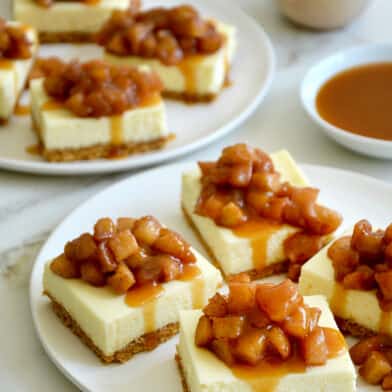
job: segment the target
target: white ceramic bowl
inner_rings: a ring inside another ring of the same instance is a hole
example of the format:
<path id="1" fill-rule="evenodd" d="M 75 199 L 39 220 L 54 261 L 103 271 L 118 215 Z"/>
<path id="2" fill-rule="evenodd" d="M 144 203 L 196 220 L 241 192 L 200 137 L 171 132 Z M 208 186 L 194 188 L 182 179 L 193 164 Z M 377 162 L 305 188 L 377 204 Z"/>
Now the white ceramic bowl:
<path id="1" fill-rule="evenodd" d="M 370 45 L 355 47 L 335 54 L 323 60 L 309 70 L 302 83 L 300 92 L 302 103 L 306 111 L 309 115 L 321 128 L 327 135 L 340 144 L 359 153 L 374 157 L 381 158 L 392 159 L 392 141 L 387 141 L 358 135 L 351 133 L 333 125 L 322 118 L 319 114 L 316 107 L 316 100 L 318 92 L 324 83 L 340 72 L 359 65 L 382 62 L 392 62 L 392 45 L 388 44 L 381 44 L 379 45 Z"/>
<path id="2" fill-rule="evenodd" d="M 342 27 L 349 23 L 358 16 L 365 8 L 369 4 L 369 0 L 278 0 L 278 4 L 283 14 L 296 23 L 309 27 L 317 29 L 333 29 Z"/>

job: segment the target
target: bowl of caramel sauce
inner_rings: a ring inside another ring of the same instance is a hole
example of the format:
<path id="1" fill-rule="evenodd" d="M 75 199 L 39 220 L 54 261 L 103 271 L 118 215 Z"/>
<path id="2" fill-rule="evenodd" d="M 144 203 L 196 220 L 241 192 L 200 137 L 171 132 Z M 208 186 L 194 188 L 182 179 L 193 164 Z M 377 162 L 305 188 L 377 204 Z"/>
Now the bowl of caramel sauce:
<path id="1" fill-rule="evenodd" d="M 356 152 L 377 158 L 392 159 L 392 45 L 385 44 L 356 47 L 333 55 L 321 61 L 310 69 L 303 80 L 301 88 L 301 97 L 303 105 L 310 118 L 314 120 L 327 135 L 340 144 Z"/>

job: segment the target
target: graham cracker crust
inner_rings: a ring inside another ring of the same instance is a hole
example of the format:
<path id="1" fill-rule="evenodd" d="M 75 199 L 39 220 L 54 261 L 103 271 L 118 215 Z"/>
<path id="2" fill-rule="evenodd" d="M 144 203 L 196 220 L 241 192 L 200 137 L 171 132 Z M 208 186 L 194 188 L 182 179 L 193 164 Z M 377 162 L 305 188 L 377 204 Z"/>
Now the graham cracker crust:
<path id="1" fill-rule="evenodd" d="M 76 149 L 63 149 L 59 150 L 55 149 L 46 149 L 43 145 L 40 135 L 40 130 L 33 118 L 33 128 L 39 139 L 40 143 L 39 147 L 35 151 L 45 159 L 50 162 L 66 162 L 86 160 L 107 159 L 119 159 L 124 158 L 130 155 L 142 153 L 162 149 L 166 144 L 175 139 L 175 135 L 173 134 L 152 141 L 135 143 L 133 142 L 127 143 L 117 146 L 107 144 L 105 145 L 98 145 Z"/>
<path id="2" fill-rule="evenodd" d="M 61 304 L 56 301 L 48 292 L 43 293 L 48 296 L 52 302 L 52 307 L 55 313 L 67 328 L 68 328 L 88 347 L 98 356 L 103 363 L 123 363 L 132 358 L 135 354 L 155 349 L 159 345 L 165 342 L 178 333 L 179 329 L 179 323 L 171 323 L 151 333 L 148 333 L 141 336 L 130 342 L 127 346 L 111 355 L 106 355 L 100 350 Z"/>
<path id="3" fill-rule="evenodd" d="M 207 94 L 201 95 L 186 93 L 187 92 L 182 93 L 166 91 L 165 90 L 162 94 L 164 98 L 180 101 L 184 102 L 188 104 L 209 103 L 213 102 L 217 98 L 218 94 Z"/>
<path id="4" fill-rule="evenodd" d="M 206 251 L 214 266 L 216 266 L 222 273 L 225 278 L 229 279 L 240 274 L 234 274 L 226 275 L 222 269 L 219 261 L 216 257 L 212 251 L 210 247 L 204 239 L 201 233 L 192 220 L 186 209 L 182 205 L 182 210 L 186 220 L 189 225 L 194 232 L 198 239 L 202 244 Z M 268 266 L 260 270 L 254 269 L 241 272 L 249 274 L 250 278 L 253 280 L 261 279 L 272 275 L 284 273 L 288 271 L 289 261 L 282 261 L 284 262 L 275 263 Z"/>
<path id="5" fill-rule="evenodd" d="M 190 389 L 187 383 L 181 357 L 180 356 L 178 353 L 176 351 L 175 358 L 180 375 L 181 380 L 184 392 L 190 392 Z"/>
<path id="6" fill-rule="evenodd" d="M 358 338 L 365 338 L 377 335 L 377 333 L 367 328 L 360 325 L 352 320 L 339 318 L 340 317 L 335 317 L 336 322 L 339 328 L 344 334 L 348 334 Z"/>
<path id="7" fill-rule="evenodd" d="M 1 117 L 0 118 L 0 126 L 3 126 L 8 124 L 9 118 Z"/>

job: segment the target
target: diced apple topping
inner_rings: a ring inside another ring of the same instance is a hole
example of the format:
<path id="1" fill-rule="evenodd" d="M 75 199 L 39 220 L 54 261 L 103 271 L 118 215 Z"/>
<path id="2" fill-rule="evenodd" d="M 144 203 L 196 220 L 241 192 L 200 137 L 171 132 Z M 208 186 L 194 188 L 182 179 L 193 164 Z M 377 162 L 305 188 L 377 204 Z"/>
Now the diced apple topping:
<path id="1" fill-rule="evenodd" d="M 288 280 L 276 285 L 272 284 L 257 284 L 249 281 L 247 275 L 242 274 L 229 280 L 229 294 L 225 296 L 218 294 L 211 298 L 208 304 L 203 310 L 203 314 L 199 320 L 195 333 L 195 344 L 199 347 L 211 350 L 215 355 L 229 366 L 240 364 L 254 366 L 264 361 L 274 363 L 301 358 L 306 366 L 313 366 L 324 365 L 329 358 L 337 357 L 347 350 L 344 338 L 338 330 L 318 326 L 321 313 L 320 309 L 306 305 L 295 284 Z"/>
<path id="2" fill-rule="evenodd" d="M 359 372 L 366 382 L 375 385 L 381 385 L 384 390 L 392 390 L 392 338 L 385 335 L 375 335 L 361 340 L 350 348 L 350 354 L 354 364 L 360 366 Z"/>
<path id="3" fill-rule="evenodd" d="M 328 255 L 332 262 L 335 272 L 335 279 L 342 284 L 344 288 L 355 290 L 376 290 L 380 306 L 385 311 L 392 311 L 392 243 L 391 239 L 392 235 L 392 224 L 388 226 L 386 230 L 379 230 L 373 231 L 372 225 L 367 220 L 361 220 L 355 224 L 352 236 L 345 236 L 335 241 L 328 250 Z"/>
<path id="4" fill-rule="evenodd" d="M 340 226 L 342 219 L 339 213 L 317 204 L 319 189 L 298 187 L 282 181 L 280 173 L 276 171 L 270 157 L 262 151 L 244 144 L 238 144 L 224 149 L 218 160 L 213 162 L 198 162 L 202 175 L 201 181 L 202 189 L 195 210 L 197 214 L 210 218 L 218 225 L 231 229 L 235 229 L 247 222 L 265 220 L 280 224 L 289 224 L 298 228 L 298 232 L 289 237 L 284 245 L 285 254 L 290 263 L 290 278 L 297 280 L 303 264 L 319 251 L 325 243 L 325 236 L 332 233 Z"/>
<path id="5" fill-rule="evenodd" d="M 64 248 L 64 253 L 53 260 L 50 267 L 53 272 L 66 279 L 80 278 L 93 286 L 110 286 L 117 294 L 124 294 L 135 286 L 154 283 L 163 283 L 179 279 L 183 272 L 183 264 L 195 263 L 196 259 L 188 243 L 177 233 L 165 228 L 153 216 L 146 216 L 139 219 L 123 217 L 117 219 L 116 223 L 109 217 L 99 219 L 95 224 L 93 235 L 86 233 L 67 243 Z M 218 312 L 217 317 L 223 314 Z M 226 309 L 227 304 L 223 302 Z"/>

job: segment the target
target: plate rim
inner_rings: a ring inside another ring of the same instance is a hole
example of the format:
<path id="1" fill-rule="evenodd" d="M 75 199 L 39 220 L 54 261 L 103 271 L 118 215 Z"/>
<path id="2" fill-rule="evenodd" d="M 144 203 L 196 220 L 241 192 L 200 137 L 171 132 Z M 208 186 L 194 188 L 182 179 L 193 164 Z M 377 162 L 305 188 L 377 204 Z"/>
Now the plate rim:
<path id="1" fill-rule="evenodd" d="M 123 160 L 113 161 L 97 160 L 91 161 L 52 163 L 44 161 L 31 161 L 8 158 L 0 158 L 0 169 L 24 173 L 39 174 L 53 176 L 57 175 L 62 176 L 101 174 L 110 173 L 116 173 L 144 168 L 181 158 L 187 154 L 195 152 L 210 145 L 217 140 L 235 131 L 238 131 L 241 124 L 252 115 L 267 95 L 270 90 L 276 71 L 277 63 L 275 49 L 269 36 L 261 24 L 256 21 L 251 15 L 244 11 L 242 7 L 232 2 L 225 2 L 225 0 L 214 0 L 226 7 L 229 7 L 236 13 L 240 14 L 254 30 L 258 32 L 260 41 L 264 47 L 265 69 L 266 67 L 264 82 L 261 84 L 258 92 L 243 109 L 238 116 L 234 117 L 228 122 L 213 132 L 192 142 L 170 150 L 163 149 L 152 154 L 147 154 L 138 156 L 136 162 L 131 159 L 127 158 Z M 212 4 L 205 0 L 194 0 L 207 4 Z M 219 3 L 214 6 L 219 8 Z"/>
<path id="2" fill-rule="evenodd" d="M 36 292 L 35 287 L 35 281 L 40 277 L 36 277 L 39 264 L 44 262 L 42 258 L 48 244 L 65 223 L 81 210 L 85 209 L 93 199 L 101 197 L 107 192 L 110 192 L 114 188 L 122 185 L 128 182 L 136 181 L 146 174 L 154 174 L 155 172 L 176 170 L 180 173 L 189 168 L 195 165 L 195 162 L 180 162 L 149 169 L 141 173 L 128 176 L 106 187 L 80 204 L 69 212 L 56 226 L 51 232 L 49 236 L 44 243 L 34 261 L 29 281 L 29 306 L 31 315 L 33 320 L 34 332 L 48 357 L 62 374 L 82 391 L 91 391 L 81 384 L 60 362 L 47 344 L 39 327 L 39 318 L 36 306 L 35 299 Z M 299 163 L 300 168 L 307 172 L 307 170 L 321 171 L 328 171 L 340 175 L 353 177 L 360 181 L 370 183 L 388 190 L 392 193 L 392 184 L 377 178 L 357 172 L 331 166 L 303 163 Z"/>

